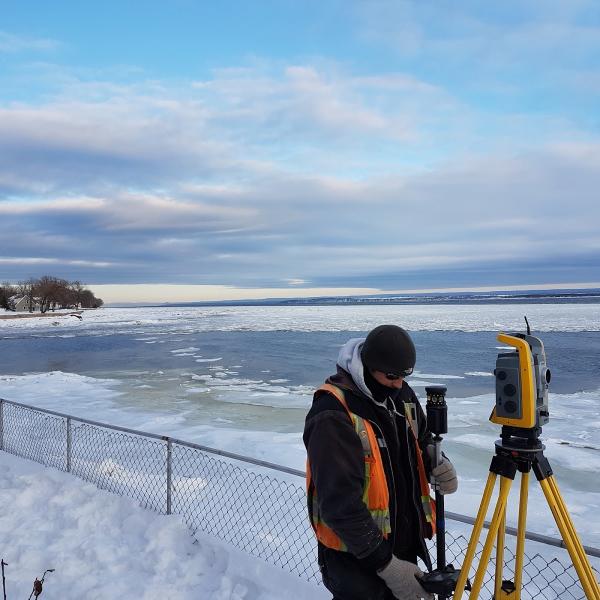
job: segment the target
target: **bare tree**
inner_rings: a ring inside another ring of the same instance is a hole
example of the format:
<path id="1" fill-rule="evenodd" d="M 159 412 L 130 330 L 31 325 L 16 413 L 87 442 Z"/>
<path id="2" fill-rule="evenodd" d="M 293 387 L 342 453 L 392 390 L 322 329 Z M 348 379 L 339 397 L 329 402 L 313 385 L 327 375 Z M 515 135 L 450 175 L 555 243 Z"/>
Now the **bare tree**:
<path id="1" fill-rule="evenodd" d="M 68 281 L 49 276 L 43 276 L 36 282 L 35 289 L 35 294 L 39 301 L 40 305 L 40 309 L 42 313 L 46 313 L 50 309 L 54 310 L 56 306 L 64 295 L 64 290 L 68 289 Z"/>
<path id="2" fill-rule="evenodd" d="M 16 294 L 26 298 L 29 312 L 33 312 L 35 307 L 38 303 L 42 313 L 59 308 L 97 308 L 103 306 L 103 301 L 99 299 L 79 281 L 70 282 L 63 279 L 45 275 L 38 279 L 30 279 L 19 282 L 16 288 L 8 284 L 0 284 L 0 307 L 10 308 L 9 298 Z"/>
<path id="3" fill-rule="evenodd" d="M 82 303 L 82 295 L 85 289 L 84 285 L 79 281 L 77 280 L 70 283 L 69 286 L 72 292 L 74 298 L 74 302 L 75 308 L 80 307 Z"/>
<path id="4" fill-rule="evenodd" d="M 17 292 L 16 288 L 8 282 L 3 282 L 0 286 L 0 308 L 8 310 L 14 310 L 14 307 L 11 302 L 11 299 Z"/>

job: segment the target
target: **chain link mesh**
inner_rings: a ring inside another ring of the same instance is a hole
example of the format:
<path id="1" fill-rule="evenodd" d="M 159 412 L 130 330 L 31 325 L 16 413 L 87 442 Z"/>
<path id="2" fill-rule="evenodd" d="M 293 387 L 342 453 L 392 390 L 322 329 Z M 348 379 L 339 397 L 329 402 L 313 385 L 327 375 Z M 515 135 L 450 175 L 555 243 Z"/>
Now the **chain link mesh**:
<path id="1" fill-rule="evenodd" d="M 308 525 L 304 487 L 298 484 L 297 477 L 290 476 L 291 481 L 282 476 L 277 477 L 263 469 L 248 469 L 233 461 L 215 457 L 194 448 L 173 444 L 173 512 L 181 514 L 193 532 L 199 530 L 217 537 L 253 555 L 309 580 L 320 581 L 316 558 L 316 550 L 312 530 Z"/>
<path id="2" fill-rule="evenodd" d="M 554 547 L 548 547 L 548 552 L 562 553 L 565 558 L 543 556 L 539 553 L 529 554 L 525 551 L 522 575 L 522 599 L 573 600 L 585 600 L 585 595 L 574 567 L 569 560 L 566 550 Z M 459 566 L 463 564 L 469 541 L 463 534 L 450 530 L 446 530 L 446 556 L 449 563 Z M 493 555 L 484 574 L 482 589 L 488 594 L 482 593 L 482 597 L 494 597 L 494 584 L 496 564 Z M 516 555 L 513 550 L 507 545 L 504 551 L 503 579 L 514 580 Z M 474 577 L 475 568 L 479 565 L 484 543 L 479 540 L 472 566 L 471 578 Z M 431 554 L 435 555 L 435 544 L 430 543 Z M 484 541 L 486 531 L 481 535 Z M 597 569 L 593 569 L 598 579 Z"/>
<path id="3" fill-rule="evenodd" d="M 29 459 L 47 466 L 52 466 L 62 470 L 67 470 L 67 454 L 66 450 L 67 442 L 67 422 L 65 418 L 17 405 L 2 402 L 2 430 L 3 450 L 10 453 Z"/>
<path id="4" fill-rule="evenodd" d="M 166 512 L 166 446 L 165 442 L 73 420 L 71 427 L 71 473 L 94 484 L 102 489 L 137 500 L 141 506 L 159 512 Z"/>
<path id="5" fill-rule="evenodd" d="M 172 512 L 180 515 L 193 533 L 204 532 L 313 583 L 321 583 L 317 564 L 315 539 L 307 518 L 305 489 L 302 481 L 296 476 L 263 467 L 258 467 L 237 459 L 223 457 L 185 443 L 123 430 L 50 413 L 22 405 L 0 401 L 0 442 L 4 451 L 50 466 L 65 470 L 108 491 L 134 499 L 144 507 L 160 513 Z M 547 545 L 547 551 L 524 556 L 522 598 L 584 600 L 585 595 L 574 568 L 564 550 Z M 462 566 L 469 540 L 461 533 L 450 528 L 446 532 L 447 562 Z M 482 597 L 493 597 L 495 563 L 492 559 L 486 569 Z M 515 554 L 508 546 L 504 554 L 504 579 L 514 578 Z M 479 542 L 473 565 L 478 566 L 483 544 Z M 431 541 L 430 551 L 435 557 L 435 547 Z"/>

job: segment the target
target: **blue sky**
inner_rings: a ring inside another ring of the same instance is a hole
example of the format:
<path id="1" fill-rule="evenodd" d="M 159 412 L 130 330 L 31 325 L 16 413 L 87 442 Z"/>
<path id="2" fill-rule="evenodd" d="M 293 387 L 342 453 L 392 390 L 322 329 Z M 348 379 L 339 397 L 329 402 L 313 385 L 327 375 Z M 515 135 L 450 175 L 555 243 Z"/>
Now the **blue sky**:
<path id="1" fill-rule="evenodd" d="M 103 2 L 3 3 L 0 30 L 0 280 L 14 281 L 47 274 L 84 281 L 108 300 L 172 300 L 455 288 L 598 285 L 600 260 L 600 5 L 597 1 L 501 2 L 198 2 L 180 0 L 171 2 Z"/>

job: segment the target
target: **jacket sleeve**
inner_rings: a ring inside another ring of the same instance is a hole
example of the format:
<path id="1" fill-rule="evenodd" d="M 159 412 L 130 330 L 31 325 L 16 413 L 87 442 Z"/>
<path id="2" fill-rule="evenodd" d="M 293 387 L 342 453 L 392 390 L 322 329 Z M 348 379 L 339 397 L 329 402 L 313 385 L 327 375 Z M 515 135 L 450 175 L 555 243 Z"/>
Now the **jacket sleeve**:
<path id="1" fill-rule="evenodd" d="M 361 443 L 345 410 L 337 410 L 333 407 L 314 413 L 309 413 L 304 433 L 304 438 L 321 518 L 337 534 L 347 547 L 368 568 L 382 568 L 391 558 L 391 550 L 362 499 L 364 476 L 364 457 Z M 327 394 L 314 401 L 328 403 Z M 337 399 L 332 398 L 333 403 L 338 403 Z"/>

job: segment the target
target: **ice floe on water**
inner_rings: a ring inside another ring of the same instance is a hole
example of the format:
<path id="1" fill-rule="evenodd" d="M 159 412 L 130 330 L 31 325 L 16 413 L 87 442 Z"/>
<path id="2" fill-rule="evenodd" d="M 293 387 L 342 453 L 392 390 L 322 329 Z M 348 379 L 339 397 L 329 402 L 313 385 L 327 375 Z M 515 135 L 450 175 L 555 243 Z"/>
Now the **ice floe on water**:
<path id="1" fill-rule="evenodd" d="M 195 347 L 191 346 L 191 347 L 170 350 L 171 353 L 178 354 L 185 353 L 186 355 L 190 354 L 192 355 L 196 352 L 200 350 L 200 348 Z"/>
<path id="2" fill-rule="evenodd" d="M 527 314 L 536 331 L 600 331 L 600 312 L 596 304 L 561 304 L 559 311 L 554 304 L 495 304 L 477 306 L 453 305 L 282 306 L 236 307 L 187 307 L 181 308 L 169 307 L 105 308 L 85 312 L 81 321 L 61 318 L 54 325 L 42 318 L 0 320 L 0 335 L 16 330 L 35 330 L 38 335 L 63 335 L 65 330 L 74 335 L 107 335 L 118 333 L 164 335 L 183 335 L 207 331 L 365 331 L 384 322 L 398 322 L 411 331 L 490 331 L 523 329 L 523 315 Z M 149 342 L 156 338 L 140 338 Z"/>

